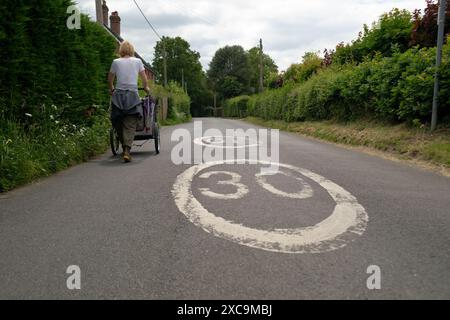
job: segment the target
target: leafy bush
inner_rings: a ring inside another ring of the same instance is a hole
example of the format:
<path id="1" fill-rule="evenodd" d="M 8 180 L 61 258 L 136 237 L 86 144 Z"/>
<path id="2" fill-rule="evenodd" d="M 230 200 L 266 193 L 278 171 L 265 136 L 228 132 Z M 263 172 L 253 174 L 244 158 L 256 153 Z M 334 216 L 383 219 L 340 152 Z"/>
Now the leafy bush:
<path id="1" fill-rule="evenodd" d="M 323 69 L 307 81 L 300 84 L 288 86 L 249 97 L 238 97 L 225 103 L 225 115 L 236 116 L 236 104 L 247 102 L 246 115 L 259 117 L 268 120 L 302 121 L 331 119 L 348 120 L 359 118 L 376 118 L 382 120 L 413 123 L 418 121 L 422 123 L 429 121 L 432 106 L 436 48 L 412 48 L 403 53 L 398 50 L 390 57 L 375 56 L 373 60 L 366 60 L 358 65 L 350 64 L 342 66 L 336 65 Z M 440 115 L 441 119 L 445 119 L 450 116 L 450 42 L 444 46 L 443 57 L 443 64 L 441 70 Z"/>
<path id="2" fill-rule="evenodd" d="M 82 14 L 80 30 L 69 30 L 65 24 L 69 15 L 65 12 L 74 1 L 66 0 L 43 0 L 30 4 L 26 1 L 4 0 L 0 6 L 0 192 L 8 190 L 42 176 L 46 176 L 105 151 L 108 143 L 109 116 L 107 112 L 110 99 L 107 86 L 106 77 L 115 54 L 116 45 L 114 39 L 100 26 Z"/>
<path id="3" fill-rule="evenodd" d="M 290 84 L 301 83 L 307 81 L 313 75 L 318 72 L 322 65 L 322 59 L 318 55 L 318 54 L 313 52 L 309 52 L 304 55 L 302 59 L 302 64 L 294 64 L 289 67 L 285 73 L 283 79 L 284 82 Z"/>
<path id="4" fill-rule="evenodd" d="M 224 116 L 227 117 L 240 117 L 238 118 L 246 117 L 248 112 L 248 104 L 250 97 L 248 96 L 241 96 L 239 97 L 233 98 L 226 101 L 226 106 L 224 109 Z"/>
<path id="5" fill-rule="evenodd" d="M 396 49 L 402 52 L 406 51 L 409 47 L 411 39 L 411 33 L 413 29 L 413 17 L 412 13 L 406 10 L 394 9 L 388 13 L 383 14 L 378 21 L 373 24 L 371 28 L 364 24 L 364 30 L 360 33 L 358 38 L 350 44 L 345 45 L 342 43 L 337 46 L 335 51 L 332 55 L 332 59 L 334 63 L 342 64 L 356 62 L 361 62 L 367 57 L 371 58 L 378 53 L 384 56 L 391 56 Z"/>
<path id="6" fill-rule="evenodd" d="M 162 99 L 167 96 L 169 104 L 167 118 L 167 123 L 178 123 L 190 120 L 191 116 L 190 112 L 191 100 L 190 98 L 179 85 L 175 82 L 170 82 L 167 88 L 164 88 L 163 86 L 155 84 L 151 84 L 151 92 L 153 96 L 159 100 L 159 105 L 162 106 Z"/>

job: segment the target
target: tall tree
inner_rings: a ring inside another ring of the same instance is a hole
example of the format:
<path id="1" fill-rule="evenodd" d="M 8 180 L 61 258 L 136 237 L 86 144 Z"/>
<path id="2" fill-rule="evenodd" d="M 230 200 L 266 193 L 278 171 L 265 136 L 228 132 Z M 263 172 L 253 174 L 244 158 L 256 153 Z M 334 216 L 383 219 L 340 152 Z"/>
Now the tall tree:
<path id="1" fill-rule="evenodd" d="M 411 38 L 411 46 L 418 45 L 424 47 L 432 47 L 436 46 L 437 35 L 438 31 L 438 25 L 437 21 L 439 8 L 439 2 L 432 0 L 426 0 L 427 6 L 424 11 L 423 16 L 420 9 L 414 12 L 414 26 Z M 445 33 L 446 35 L 450 33 L 450 5 L 447 3 L 446 14 L 446 18 Z"/>
<path id="2" fill-rule="evenodd" d="M 260 48 L 254 47 L 248 51 L 248 56 L 250 68 L 250 90 L 255 93 L 259 87 L 260 71 Z M 275 63 L 273 59 L 267 54 L 263 54 L 264 78 L 265 84 L 272 75 L 273 77 L 273 73 L 278 73 L 278 67 Z"/>
<path id="3" fill-rule="evenodd" d="M 155 53 L 153 63 L 153 67 L 156 73 L 158 82 L 163 84 L 164 66 L 164 44 L 167 55 L 167 75 L 168 81 L 174 81 L 178 83 L 183 87 L 187 84 L 187 91 L 192 101 L 191 111 L 192 115 L 197 116 L 202 115 L 202 111 L 206 106 L 211 104 L 208 94 L 206 75 L 203 70 L 200 61 L 200 54 L 190 48 L 190 44 L 185 40 L 180 37 L 170 38 L 172 37 L 163 37 L 162 41 L 158 41 L 155 47 Z"/>
<path id="4" fill-rule="evenodd" d="M 226 47 L 219 49 L 215 54 L 210 64 L 210 68 L 208 71 L 208 77 L 215 91 L 219 93 L 220 97 L 218 98 L 229 98 L 248 92 L 250 83 L 250 78 L 251 70 L 248 55 L 242 46 L 226 46 Z"/>

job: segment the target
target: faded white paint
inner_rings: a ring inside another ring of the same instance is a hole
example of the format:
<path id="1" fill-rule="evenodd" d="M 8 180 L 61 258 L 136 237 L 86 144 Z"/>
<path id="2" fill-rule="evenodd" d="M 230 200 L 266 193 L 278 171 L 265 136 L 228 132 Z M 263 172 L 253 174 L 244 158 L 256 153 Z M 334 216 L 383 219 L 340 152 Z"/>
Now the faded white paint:
<path id="1" fill-rule="evenodd" d="M 313 188 L 300 177 L 295 177 L 293 174 L 279 170 L 278 173 L 288 177 L 292 177 L 296 180 L 299 181 L 302 187 L 301 191 L 294 193 L 288 193 L 283 191 L 276 188 L 272 185 L 267 182 L 267 176 L 273 176 L 273 174 L 265 174 L 261 173 L 256 175 L 256 181 L 266 190 L 278 196 L 293 199 L 305 199 L 312 198 L 314 194 Z"/>
<path id="2" fill-rule="evenodd" d="M 276 165 L 299 173 L 315 182 L 326 190 L 336 203 L 334 210 L 328 218 L 312 227 L 301 228 L 262 230 L 252 228 L 221 218 L 210 212 L 192 195 L 192 182 L 195 176 L 205 170 L 215 166 L 234 163 L 234 161 L 221 161 L 193 166 L 177 177 L 172 191 L 177 207 L 193 224 L 218 237 L 246 246 L 274 252 L 285 253 L 319 253 L 331 251 L 345 247 L 348 243 L 364 233 L 369 219 L 365 210 L 353 195 L 335 183 L 323 177 L 308 170 L 285 164 L 273 164 L 269 162 L 259 161 L 260 165 Z"/>
<path id="3" fill-rule="evenodd" d="M 209 172 L 204 174 L 199 177 L 202 179 L 208 179 L 214 175 L 229 175 L 233 179 L 226 181 L 219 181 L 218 184 L 221 185 L 227 185 L 231 186 L 236 187 L 237 191 L 232 194 L 220 194 L 213 192 L 208 188 L 201 188 L 199 189 L 203 195 L 210 197 L 214 199 L 227 200 L 234 200 L 241 199 L 249 193 L 249 189 L 245 185 L 240 182 L 242 178 L 239 174 L 231 172 L 223 171 L 216 171 L 214 172 Z"/>
<path id="4" fill-rule="evenodd" d="M 194 143 L 201 146 L 210 148 L 233 149 L 249 148 L 258 147 L 259 143 L 255 140 L 249 139 L 248 144 L 247 143 L 247 137 L 229 136 L 206 136 L 204 137 L 194 139 Z M 230 145 L 229 143 L 230 141 L 234 142 Z"/>

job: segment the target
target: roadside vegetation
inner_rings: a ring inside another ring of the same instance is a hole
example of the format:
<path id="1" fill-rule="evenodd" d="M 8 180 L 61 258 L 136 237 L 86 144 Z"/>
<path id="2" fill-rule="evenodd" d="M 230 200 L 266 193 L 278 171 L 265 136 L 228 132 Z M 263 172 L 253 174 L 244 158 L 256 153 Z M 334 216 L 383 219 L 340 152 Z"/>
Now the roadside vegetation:
<path id="1" fill-rule="evenodd" d="M 334 50 L 325 50 L 322 56 L 314 52 L 305 54 L 301 62 L 294 64 L 284 73 L 278 75 L 278 80 L 261 94 L 236 96 L 223 102 L 224 117 L 249 117 L 254 122 L 257 117 L 261 123 L 335 142 L 360 145 L 410 156 L 450 166 L 450 141 L 448 131 L 450 124 L 450 42 L 448 38 L 444 47 L 440 84 L 439 108 L 440 130 L 432 135 L 429 131 L 433 97 L 436 51 L 435 44 L 437 36 L 436 19 L 438 7 L 436 1 L 428 0 L 426 10 L 411 12 L 397 9 L 385 14 L 370 27 L 366 25 L 357 39 L 349 44 L 339 43 Z M 446 19 L 450 22 L 450 9 Z M 450 28 L 446 29 L 447 36 Z"/>
<path id="2" fill-rule="evenodd" d="M 66 27 L 67 7 L 73 3 L 68 0 L 44 0 L 32 5 L 15 1 L 2 1 L 0 7 L 0 192 L 4 192 L 42 177 L 47 176 L 102 153 L 108 148 L 109 116 L 109 103 L 110 99 L 106 79 L 112 60 L 116 58 L 116 42 L 101 26 L 91 21 L 87 16 L 82 15 L 81 30 L 70 30 Z M 181 87 L 172 82 L 166 89 L 154 84 L 153 93 L 158 99 L 165 95 L 169 97 L 168 118 L 164 124 L 179 123 L 190 119 L 190 98 Z"/>
<path id="3" fill-rule="evenodd" d="M 287 122 L 280 120 L 264 120 L 260 118 L 249 117 L 244 120 L 254 124 L 308 136 L 334 143 L 343 144 L 356 147 L 364 147 L 389 153 L 400 159 L 426 161 L 438 166 L 450 168 L 450 127 L 442 127 L 433 134 L 429 134 L 429 129 L 423 126 L 419 127 L 412 127 L 405 124 L 397 124 L 393 125 L 373 120 L 360 120 L 346 122 L 330 120 L 326 121 L 317 121 Z"/>

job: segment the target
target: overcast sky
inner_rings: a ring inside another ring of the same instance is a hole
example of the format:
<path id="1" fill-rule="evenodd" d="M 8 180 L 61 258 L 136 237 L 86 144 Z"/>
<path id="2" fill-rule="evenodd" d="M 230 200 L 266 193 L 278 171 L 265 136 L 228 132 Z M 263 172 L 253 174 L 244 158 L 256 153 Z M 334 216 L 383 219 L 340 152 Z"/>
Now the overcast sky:
<path id="1" fill-rule="evenodd" d="M 198 51 L 202 57 L 201 62 L 206 70 L 216 50 L 226 45 L 240 44 L 247 50 L 259 44 L 259 39 L 263 38 L 265 50 L 275 61 L 282 71 L 293 63 L 299 62 L 306 51 L 321 51 L 325 48 L 333 48 L 341 41 L 348 42 L 356 38 L 364 23 L 369 24 L 378 19 L 381 14 L 395 7 L 412 10 L 425 7 L 425 0 L 264 0 L 136 0 L 161 35 L 172 36 L 180 36 L 189 42 L 193 50 Z M 122 19 L 122 36 L 133 43 L 138 51 L 151 63 L 153 56 L 153 49 L 158 39 L 148 26 L 132 0 L 106 0 L 111 11 L 118 11 Z M 95 20 L 95 0 L 75 0 L 79 4 L 81 11 L 88 14 Z"/>

